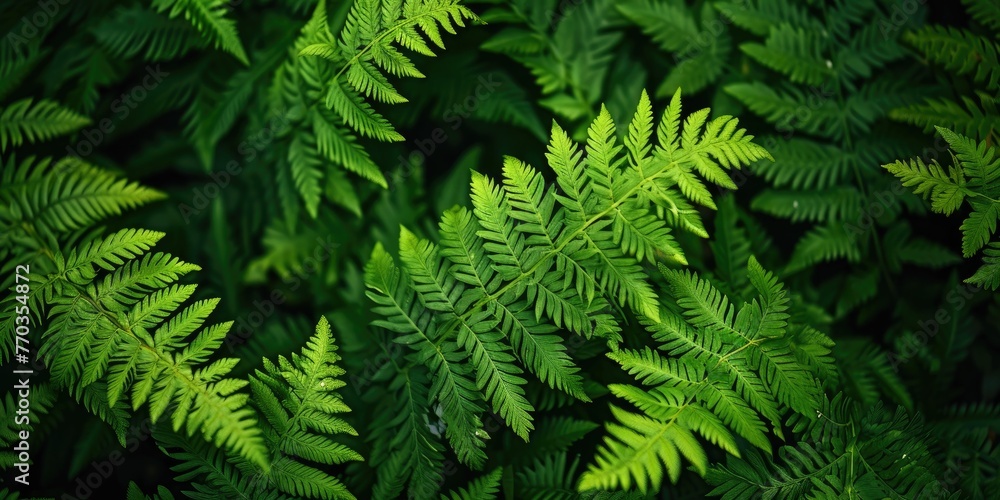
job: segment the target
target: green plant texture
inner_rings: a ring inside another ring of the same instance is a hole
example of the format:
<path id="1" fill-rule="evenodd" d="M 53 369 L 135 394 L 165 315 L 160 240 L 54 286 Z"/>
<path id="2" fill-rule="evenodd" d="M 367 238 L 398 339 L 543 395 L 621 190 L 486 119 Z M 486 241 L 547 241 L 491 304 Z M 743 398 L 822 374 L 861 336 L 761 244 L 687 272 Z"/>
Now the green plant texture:
<path id="1" fill-rule="evenodd" d="M 0 0 L 0 245 L 1 499 L 444 499 L 848 498 L 853 499 L 1000 498 L 1000 272 L 1000 5 L 991 0 L 465 0 Z"/>

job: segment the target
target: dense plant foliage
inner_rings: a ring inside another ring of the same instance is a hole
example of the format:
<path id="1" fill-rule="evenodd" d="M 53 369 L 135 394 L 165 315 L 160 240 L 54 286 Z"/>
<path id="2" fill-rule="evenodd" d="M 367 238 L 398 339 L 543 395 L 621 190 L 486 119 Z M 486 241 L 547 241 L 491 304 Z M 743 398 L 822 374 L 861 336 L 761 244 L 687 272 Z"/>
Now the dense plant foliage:
<path id="1" fill-rule="evenodd" d="M 1000 498 L 998 430 L 1000 288 L 1000 8 L 991 0 L 934 3 L 916 0 L 349 0 L 180 0 L 67 2 L 4 2 L 0 51 L 0 282 L 0 358 L 8 384 L 0 404 L 4 498 L 642 498 L 679 496 L 737 498 Z"/>

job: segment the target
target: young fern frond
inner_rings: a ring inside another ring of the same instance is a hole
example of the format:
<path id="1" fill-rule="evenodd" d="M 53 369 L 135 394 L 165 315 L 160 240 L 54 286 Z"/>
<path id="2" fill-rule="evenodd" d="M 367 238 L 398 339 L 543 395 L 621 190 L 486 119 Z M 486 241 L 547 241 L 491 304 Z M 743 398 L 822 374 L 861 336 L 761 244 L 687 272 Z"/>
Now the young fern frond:
<path id="1" fill-rule="evenodd" d="M 967 182 L 962 168 L 949 167 L 947 170 L 934 160 L 927 166 L 920 157 L 907 162 L 899 161 L 883 166 L 891 173 L 901 179 L 904 186 L 913 188 L 914 193 L 923 195 L 931 201 L 931 210 L 946 215 L 950 215 L 956 210 L 961 207 L 966 196 L 974 194 L 966 186 Z"/>
<path id="2" fill-rule="evenodd" d="M 62 135 L 69 134 L 90 123 L 89 119 L 63 107 L 54 101 L 43 99 L 34 104 L 32 98 L 26 98 L 0 108 L 0 152 L 5 152 L 9 146 L 16 147 L 25 142 L 31 143 L 43 141 Z"/>
<path id="3" fill-rule="evenodd" d="M 442 405 L 447 438 L 463 463 L 481 464 L 484 432 L 478 418 L 483 400 L 525 441 L 533 427 L 532 406 L 525 396 L 525 369 L 549 386 L 586 401 L 579 373 L 556 331 L 562 329 L 587 338 L 604 338 L 613 346 L 620 340 L 618 322 L 609 310 L 624 306 L 654 322 L 660 317 L 659 303 L 640 263 L 645 260 L 684 262 L 682 253 L 669 233 L 682 224 L 672 224 L 669 215 L 685 204 L 682 185 L 704 187 L 699 172 L 711 183 L 728 185 L 724 171 L 769 156 L 729 115 L 707 122 L 708 109 L 691 114 L 681 127 L 681 103 L 678 91 L 660 122 L 655 149 L 650 142 L 654 123 L 648 97 L 643 93 L 624 146 L 618 144 L 614 122 L 605 108 L 590 126 L 585 154 L 558 125 L 554 125 L 547 158 L 557 180 L 549 186 L 534 168 L 509 156 L 504 162 L 502 185 L 476 172 L 472 179 L 472 211 L 460 206 L 446 211 L 440 222 L 440 244 L 421 239 L 403 228 L 400 235 L 400 267 L 379 244 L 366 268 L 366 283 L 380 319 L 374 323 L 396 334 L 394 341 L 410 347 L 409 363 L 425 367 L 435 379 L 428 396 Z M 397 449 L 393 451 L 408 458 L 413 449 Z M 706 205 L 710 198 L 690 195 Z"/>
<path id="4" fill-rule="evenodd" d="M 249 65 L 249 61 L 245 52 L 237 31 L 235 22 L 226 16 L 230 4 L 224 0 L 153 0 L 152 6 L 158 13 L 164 13 L 171 19 L 181 16 L 199 31 L 205 39 L 212 43 L 215 48 L 219 48 L 231 54 L 244 65 Z"/>
<path id="5" fill-rule="evenodd" d="M 264 367 L 250 376 L 251 400 L 262 417 L 261 425 L 269 456 L 269 468 L 263 469 L 256 464 L 241 457 L 231 455 L 176 433 L 158 432 L 154 434 L 158 442 L 169 450 L 167 454 L 181 462 L 171 469 L 180 474 L 178 481 L 190 481 L 196 492 L 184 492 L 192 498 L 217 498 L 220 494 L 227 498 L 266 499 L 292 498 L 351 499 L 355 497 L 338 478 L 308 463 L 326 466 L 361 460 L 361 455 L 331 438 L 337 434 L 357 435 L 356 431 L 337 414 L 350 412 L 338 392 L 345 384 L 339 377 L 344 374 L 329 323 L 324 316 L 320 318 L 314 334 L 299 353 L 293 353 L 290 359 L 279 356 L 276 364 L 264 358 Z"/>
<path id="6" fill-rule="evenodd" d="M 317 498 L 354 498 L 341 482 L 342 481 L 302 462 L 307 461 L 327 465 L 364 460 L 357 452 L 331 439 L 329 435 L 345 433 L 356 436 L 357 432 L 337 414 L 349 412 L 337 391 L 346 384 L 339 378 L 346 372 L 337 365 L 340 360 L 328 321 L 322 316 L 313 335 L 300 354 L 293 354 L 290 360 L 280 356 L 276 365 L 265 359 L 264 369 L 256 372 L 249 380 L 255 404 L 266 421 L 265 435 L 272 453 L 272 466 L 267 475 L 278 489 L 290 495 Z"/>
<path id="7" fill-rule="evenodd" d="M 819 407 L 823 388 L 817 378 L 834 372 L 830 349 L 832 340 L 807 325 L 789 324 L 788 299 L 782 285 L 750 256 L 746 275 L 758 295 L 751 302 L 740 304 L 722 294 L 708 282 L 687 271 L 661 269 L 682 312 L 661 310 L 659 322 L 643 321 L 659 345 L 657 350 L 622 350 L 607 355 L 650 389 L 614 384 L 609 387 L 612 393 L 639 408 L 642 413 L 634 413 L 612 406 L 615 422 L 608 425 L 609 436 L 599 451 L 595 463 L 581 476 L 579 490 L 636 488 L 643 492 L 659 490 L 665 473 L 675 484 L 681 475 L 681 455 L 703 476 L 709 467 L 705 451 L 696 434 L 734 456 L 742 455 L 736 436 L 765 451 L 771 451 L 766 422 L 781 437 L 781 415 L 785 408 L 811 417 Z"/>

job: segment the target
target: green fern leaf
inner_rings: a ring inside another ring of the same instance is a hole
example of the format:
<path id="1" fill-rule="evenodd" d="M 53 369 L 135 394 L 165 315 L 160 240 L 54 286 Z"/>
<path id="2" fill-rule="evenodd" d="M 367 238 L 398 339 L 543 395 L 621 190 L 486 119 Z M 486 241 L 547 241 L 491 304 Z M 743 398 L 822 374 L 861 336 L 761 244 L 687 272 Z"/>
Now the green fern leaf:
<path id="1" fill-rule="evenodd" d="M 846 226 L 835 223 L 816 227 L 808 232 L 798 243 L 785 269 L 786 274 L 803 270 L 817 263 L 843 258 L 855 263 L 861 259 L 861 252 L 857 245 L 856 241 L 847 231 Z"/>
<path id="2" fill-rule="evenodd" d="M 922 159 L 918 158 L 907 163 L 900 161 L 882 166 L 902 181 L 904 186 L 914 188 L 914 194 L 921 194 L 930 199 L 933 211 L 949 215 L 959 208 L 967 196 L 975 195 L 972 191 L 966 187 L 967 181 L 961 169 L 952 167 L 947 170 L 935 161 L 928 165 L 924 164 Z"/>
<path id="3" fill-rule="evenodd" d="M 0 109 L 0 151 L 6 151 L 8 145 L 16 147 L 27 141 L 31 143 L 48 140 L 54 137 L 71 133 L 90 123 L 89 119 L 63 107 L 54 101 L 43 99 L 34 104 L 32 98 L 26 98 L 15 102 L 6 107 Z"/>
<path id="4" fill-rule="evenodd" d="M 249 65 L 249 61 L 238 35 L 235 22 L 225 17 L 228 4 L 223 0 L 153 0 L 152 7 L 161 13 L 167 13 L 168 17 L 173 19 L 181 15 L 217 48 L 221 48 L 235 57 L 245 65 Z"/>
<path id="5" fill-rule="evenodd" d="M 905 35 L 904 38 L 922 52 L 928 55 L 931 60 L 940 64 L 946 69 L 958 75 L 970 74 L 975 82 L 985 82 L 990 88 L 996 88 L 1000 83 L 1000 46 L 996 42 L 985 37 L 978 36 L 966 30 L 939 26 L 928 26 L 918 31 Z"/>
<path id="6" fill-rule="evenodd" d="M 983 265 L 978 269 L 974 275 L 964 281 L 967 283 L 971 283 L 984 288 L 995 290 L 1000 286 L 1000 243 L 992 242 L 984 250 Z"/>

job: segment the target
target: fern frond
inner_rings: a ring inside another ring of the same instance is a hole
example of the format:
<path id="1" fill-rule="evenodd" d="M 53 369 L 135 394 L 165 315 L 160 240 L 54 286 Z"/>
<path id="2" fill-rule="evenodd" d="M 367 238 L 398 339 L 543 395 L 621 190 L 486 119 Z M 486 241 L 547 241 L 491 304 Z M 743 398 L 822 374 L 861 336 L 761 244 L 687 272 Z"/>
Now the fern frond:
<path id="1" fill-rule="evenodd" d="M 963 4 L 965 4 L 968 11 L 975 19 L 997 32 L 1000 32 L 1000 6 L 987 0 L 963 0 Z"/>
<path id="2" fill-rule="evenodd" d="M 336 64 L 338 68 L 329 87 L 327 106 L 342 112 L 356 107 L 357 120 L 367 115 L 377 122 L 376 115 L 359 103 L 361 97 L 351 97 L 355 92 L 380 102 L 391 103 L 406 102 L 379 70 L 396 75 L 422 76 L 410 60 L 404 57 L 391 43 L 396 43 L 403 47 L 428 56 L 434 55 L 428 45 L 428 41 L 440 48 L 444 48 L 441 30 L 454 34 L 455 26 L 463 27 L 466 19 L 477 19 L 473 13 L 455 0 L 420 0 L 387 5 L 383 8 L 377 0 L 362 0 L 353 5 L 348 15 L 338 43 L 330 38 L 300 49 L 299 55 L 320 56 Z"/>
<path id="3" fill-rule="evenodd" d="M 13 214 L 14 219 L 39 226 L 47 232 L 67 232 L 91 226 L 108 217 L 139 206 L 163 199 L 166 195 L 69 156 L 57 162 L 46 159 L 37 160 L 30 156 L 18 164 L 15 157 L 11 157 L 3 168 L 3 184 L 0 188 L 0 200 L 17 210 Z"/>
<path id="4" fill-rule="evenodd" d="M 949 99 L 928 99 L 922 104 L 914 104 L 907 107 L 892 110 L 889 116 L 894 119 L 903 121 L 924 127 L 925 131 L 933 131 L 935 126 L 941 126 L 971 137 L 987 138 L 993 132 L 1000 131 L 1000 113 L 998 109 L 999 99 L 984 92 L 977 92 L 979 100 L 978 104 L 971 98 L 963 96 L 960 103 Z"/>
<path id="5" fill-rule="evenodd" d="M 473 498 L 476 499 L 489 499 L 496 498 L 499 492 L 503 469 L 497 468 L 485 475 L 477 478 L 464 487 L 458 489 L 441 496 L 441 500 L 461 500 Z"/>
<path id="6" fill-rule="evenodd" d="M 657 147 L 650 144 L 653 126 L 648 96 L 642 96 L 626 145 L 619 144 L 614 122 L 605 107 L 592 123 L 584 152 L 561 128 L 554 124 L 547 159 L 557 179 L 549 186 L 533 167 L 513 158 L 505 158 L 502 184 L 474 172 L 471 181 L 472 211 L 458 206 L 445 212 L 440 222 L 440 246 L 401 229 L 398 269 L 383 248 L 377 245 L 366 270 L 366 282 L 377 313 L 384 318 L 373 323 L 392 332 L 395 341 L 411 347 L 411 362 L 426 369 L 436 378 L 429 397 L 441 403 L 448 438 L 462 462 L 479 463 L 478 402 L 486 400 L 518 436 L 526 439 L 533 426 L 533 406 L 528 402 L 522 370 L 578 399 L 589 400 L 562 338 L 554 333 L 560 329 L 588 338 L 598 337 L 617 343 L 619 327 L 610 307 L 625 307 L 654 322 L 662 313 L 641 261 L 683 257 L 667 231 L 676 227 L 666 214 L 679 212 L 675 172 L 684 168 L 694 180 L 697 171 L 714 183 L 727 184 L 726 171 L 769 156 L 731 117 L 723 116 L 706 123 L 708 109 L 692 114 L 681 127 L 680 93 L 676 93 L 659 126 Z M 396 451 L 399 463 L 412 460 L 411 449 Z M 459 368 L 455 358 L 469 359 L 468 371 Z M 701 429 L 715 437 L 713 429 Z"/>
<path id="7" fill-rule="evenodd" d="M 123 58 L 132 58 L 142 53 L 142 59 L 152 61 L 170 60 L 182 56 L 193 49 L 205 47 L 206 43 L 195 26 L 177 19 L 167 18 L 153 11 L 138 5 L 127 7 L 120 7 L 108 18 L 93 29 L 95 38 L 113 56 Z"/>
<path id="8" fill-rule="evenodd" d="M 772 27 L 765 44 L 746 43 L 739 46 L 742 51 L 762 64 L 787 75 L 792 83 L 802 83 L 808 85 L 820 85 L 832 75 L 832 64 L 828 65 L 820 55 L 821 36 L 819 32 L 797 29 L 787 24 Z"/>
<path id="9" fill-rule="evenodd" d="M 949 215 L 959 208 L 967 196 L 975 194 L 966 187 L 967 181 L 961 168 L 950 167 L 946 170 L 936 160 L 932 160 L 930 165 L 926 165 L 921 158 L 916 158 L 908 163 L 900 161 L 882 166 L 901 180 L 904 186 L 914 188 L 914 194 L 922 194 L 925 198 L 930 199 L 933 211 Z"/>
<path id="10" fill-rule="evenodd" d="M 855 239 L 847 231 L 846 225 L 835 223 L 812 228 L 798 243 L 785 269 L 786 273 L 798 272 L 817 263 L 843 258 L 851 262 L 858 262 L 861 258 L 861 252 Z"/>
<path id="11" fill-rule="evenodd" d="M 33 45 L 28 48 L 27 53 L 10 58 L 0 55 L 0 100 L 6 99 L 9 93 L 16 89 L 38 64 L 49 51 L 40 49 L 37 46 Z"/>
<path id="12" fill-rule="evenodd" d="M 147 405 L 153 422 L 170 415 L 174 430 L 185 428 L 188 435 L 200 430 L 206 439 L 266 468 L 268 463 L 264 444 L 252 410 L 246 406 L 247 395 L 238 392 L 247 382 L 227 377 L 236 359 L 207 360 L 220 345 L 232 322 L 201 328 L 218 300 L 201 300 L 181 309 L 183 302 L 193 294 L 194 287 L 174 285 L 181 276 L 199 268 L 166 254 L 149 251 L 164 234 L 141 230 L 121 230 L 104 237 L 92 232 L 64 251 L 51 247 L 57 234 L 86 228 L 104 217 L 160 197 L 157 193 L 70 158 L 50 169 L 48 160 L 36 164 L 30 159 L 19 166 L 13 162 L 4 165 L 3 201 L 9 202 L 23 240 L 33 240 L 36 251 L 31 265 L 38 285 L 29 298 L 37 314 L 47 317 L 38 354 L 46 362 L 55 382 L 79 397 L 97 382 L 105 383 L 107 407 L 112 408 L 127 394 L 134 410 Z M 4 316 L 3 324 L 13 324 L 13 316 Z"/>
<path id="13" fill-rule="evenodd" d="M 33 98 L 25 98 L 0 109 L 0 152 L 6 151 L 8 145 L 15 148 L 25 142 L 31 143 L 43 141 L 62 135 L 69 134 L 90 123 L 89 119 L 63 107 L 54 101 L 43 99 L 33 104 Z"/>
<path id="14" fill-rule="evenodd" d="M 939 495 L 941 486 L 934 474 L 937 466 L 922 438 L 925 433 L 919 418 L 910 418 L 902 408 L 891 414 L 878 403 L 864 414 L 852 403 L 848 422 L 831 421 L 840 426 L 825 423 L 834 434 L 826 439 L 814 439 L 807 434 L 797 446 L 785 446 L 779 452 L 779 464 L 775 466 L 757 451 L 751 451 L 746 458 L 728 458 L 726 465 L 711 468 L 705 479 L 716 488 L 709 494 L 730 500 L 756 494 L 785 498 L 836 498 L 853 495 L 900 499 Z"/>
<path id="15" fill-rule="evenodd" d="M 817 331 L 797 326 L 789 330 L 786 293 L 773 275 L 763 270 L 752 256 L 746 267 L 747 278 L 759 296 L 749 303 L 734 304 L 706 281 L 686 272 L 661 269 L 670 284 L 677 304 L 684 310 L 683 316 L 662 311 L 660 322 L 643 322 L 671 359 L 647 348 L 642 351 L 624 350 L 607 355 L 651 390 L 615 384 L 609 387 L 614 394 L 629 401 L 643 412 L 638 414 L 612 407 L 616 422 L 607 424 L 609 435 L 590 469 L 581 477 L 579 489 L 608 489 L 637 487 L 642 492 L 660 489 L 665 472 L 676 484 L 681 470 L 680 454 L 685 456 L 700 474 L 705 475 L 706 453 L 695 434 L 737 457 L 741 454 L 733 433 L 770 452 L 764 419 L 771 422 L 776 433 L 780 432 L 779 402 L 801 415 L 811 416 L 818 409 L 822 390 L 817 376 L 832 373 L 831 340 Z"/>
<path id="16" fill-rule="evenodd" d="M 675 60 L 680 59 L 657 89 L 656 96 L 663 97 L 670 95 L 682 88 L 688 93 L 696 93 L 716 81 L 725 72 L 727 60 L 731 50 L 731 43 L 725 31 L 717 32 L 717 28 L 714 24 L 711 29 L 700 28 L 688 9 L 666 3 L 654 2 L 647 0 L 635 0 L 615 7 L 628 19 L 639 26 L 665 51 L 674 53 Z M 714 19 L 714 11 L 704 10 L 702 19 Z"/>
<path id="17" fill-rule="evenodd" d="M 337 365 L 340 360 L 328 321 L 322 316 L 313 335 L 300 354 L 293 354 L 290 360 L 280 356 L 276 364 L 265 359 L 263 370 L 259 370 L 249 379 L 254 401 L 269 426 L 265 430 L 272 453 L 272 465 L 266 475 L 282 491 L 291 495 L 319 498 L 354 498 L 340 480 L 300 461 L 305 460 L 326 465 L 363 460 L 362 456 L 350 448 L 331 439 L 329 435 L 343 433 L 357 436 L 353 427 L 336 415 L 351 411 L 336 391 L 346 385 L 339 377 L 346 373 Z"/>
<path id="18" fill-rule="evenodd" d="M 932 60 L 957 75 L 971 75 L 975 82 L 985 82 L 988 87 L 996 88 L 1000 83 L 1000 44 L 988 38 L 976 35 L 969 31 L 955 28 L 939 26 L 928 26 L 918 31 L 905 35 L 905 39 Z"/>
<path id="19" fill-rule="evenodd" d="M 158 13 L 166 13 L 171 20 L 181 15 L 205 37 L 215 48 L 219 48 L 231 54 L 244 65 L 249 65 L 249 60 L 245 52 L 237 31 L 235 22 L 227 17 L 228 5 L 224 0 L 153 0 L 152 6 Z"/>
<path id="20" fill-rule="evenodd" d="M 990 290 L 996 290 L 1000 285 L 1000 243 L 996 242 L 991 242 L 983 251 L 983 265 L 978 269 L 974 275 L 965 280 L 966 283 L 971 283 Z"/>
<path id="21" fill-rule="evenodd" d="M 818 31 L 822 29 L 822 23 L 810 14 L 807 6 L 786 0 L 760 0 L 749 2 L 721 2 L 716 7 L 724 15 L 738 25 L 759 36 L 767 35 L 771 27 L 786 24 L 796 28 L 801 28 L 813 31 Z"/>
<path id="22" fill-rule="evenodd" d="M 840 141 L 849 130 L 850 121 L 841 119 L 846 110 L 841 108 L 835 100 L 824 99 L 810 105 L 809 101 L 812 96 L 795 87 L 788 87 L 777 90 L 761 82 L 739 83 L 725 86 L 723 90 L 732 95 L 757 114 L 779 127 L 779 130 L 795 130 Z M 798 116 L 796 112 L 801 109 L 809 109 L 811 113 Z"/>
<path id="23" fill-rule="evenodd" d="M 805 189 L 791 190 L 781 190 L 769 189 L 754 198 L 751 204 L 752 209 L 796 222 L 802 221 L 819 222 L 830 220 L 856 220 L 859 215 L 859 209 L 862 205 L 862 194 L 855 188 L 850 185 L 822 190 L 809 190 Z"/>

